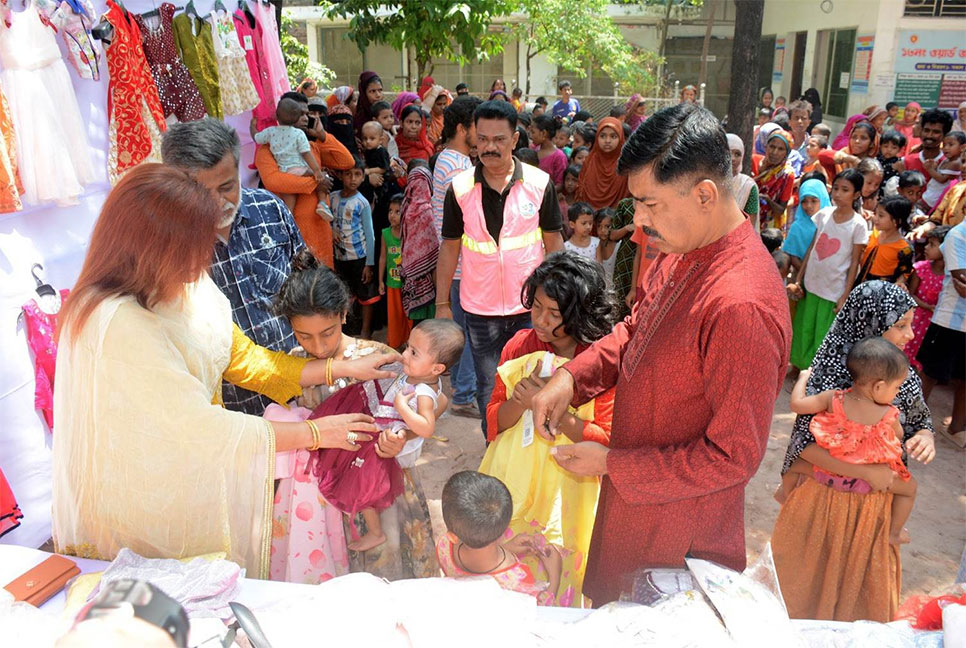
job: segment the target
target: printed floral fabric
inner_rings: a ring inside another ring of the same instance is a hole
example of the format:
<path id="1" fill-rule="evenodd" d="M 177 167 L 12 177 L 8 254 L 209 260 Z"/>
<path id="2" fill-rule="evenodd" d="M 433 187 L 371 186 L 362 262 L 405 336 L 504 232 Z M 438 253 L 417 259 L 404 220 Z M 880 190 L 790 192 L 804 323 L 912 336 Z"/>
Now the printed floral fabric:
<path id="1" fill-rule="evenodd" d="M 20 196 L 24 190 L 18 173 L 16 139 L 8 103 L 1 87 L 0 90 L 0 213 L 22 210 L 22 202 Z"/>
<path id="2" fill-rule="evenodd" d="M 72 0 L 72 2 L 60 2 L 56 0 L 35 0 L 38 7 L 47 17 L 50 22 L 60 33 L 67 49 L 67 58 L 81 78 L 96 81 L 100 79 L 99 63 L 101 54 L 90 32 L 96 22 L 94 8 L 89 0 Z"/>
<path id="3" fill-rule="evenodd" d="M 42 412 L 49 429 L 53 432 L 53 394 L 57 347 L 56 332 L 58 318 L 57 314 L 49 314 L 40 309 L 34 299 L 23 305 L 28 345 L 34 355 L 35 365 L 35 407 Z M 66 289 L 60 291 L 61 304 L 66 299 L 70 291 Z"/>
<path id="4" fill-rule="evenodd" d="M 505 589 L 533 596 L 537 599 L 538 605 L 551 606 L 555 604 L 554 595 L 548 591 L 549 582 L 545 581 L 537 581 L 529 567 L 518 560 L 515 564 L 502 570 L 489 573 L 500 586 Z M 447 533 L 437 542 L 436 551 L 438 559 L 444 574 L 449 577 L 478 577 L 479 575 L 463 570 L 458 566 L 455 554 L 460 541 L 452 533 Z M 507 539 L 512 536 L 512 532 L 508 532 Z"/>
<path id="5" fill-rule="evenodd" d="M 221 98 L 224 115 L 235 115 L 252 109 L 259 104 L 260 98 L 253 84 L 245 58 L 245 53 L 239 42 L 234 23 L 230 15 L 213 12 L 208 18 L 212 26 L 213 42 L 221 88 Z"/>

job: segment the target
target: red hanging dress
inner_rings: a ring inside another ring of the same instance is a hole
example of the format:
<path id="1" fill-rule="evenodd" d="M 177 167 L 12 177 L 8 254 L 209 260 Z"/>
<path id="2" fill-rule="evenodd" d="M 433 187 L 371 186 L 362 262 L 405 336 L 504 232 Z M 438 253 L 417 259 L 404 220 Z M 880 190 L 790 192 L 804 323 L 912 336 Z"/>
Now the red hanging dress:
<path id="1" fill-rule="evenodd" d="M 108 9 L 104 16 L 114 28 L 113 39 L 105 50 L 110 78 L 108 93 L 109 143 L 108 170 L 111 183 L 115 184 L 125 172 L 145 161 L 160 162 L 161 133 L 166 130 L 164 113 L 151 71 L 147 63 L 142 45 L 140 30 L 133 18 L 112 0 L 107 0 Z"/>

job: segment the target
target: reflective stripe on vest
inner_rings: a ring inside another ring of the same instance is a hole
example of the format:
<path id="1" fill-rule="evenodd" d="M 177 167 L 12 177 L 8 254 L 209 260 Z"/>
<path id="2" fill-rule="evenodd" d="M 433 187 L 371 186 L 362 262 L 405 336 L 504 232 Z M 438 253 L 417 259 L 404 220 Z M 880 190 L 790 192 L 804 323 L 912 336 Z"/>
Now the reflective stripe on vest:
<path id="1" fill-rule="evenodd" d="M 525 234 L 521 235 L 503 238 L 500 242 L 499 247 L 492 241 L 478 241 L 471 238 L 465 234 L 462 237 L 462 244 L 465 249 L 481 254 L 488 255 L 498 254 L 499 249 L 509 251 L 529 246 L 541 241 L 542 235 L 542 229 L 538 227 L 537 229 Z"/>

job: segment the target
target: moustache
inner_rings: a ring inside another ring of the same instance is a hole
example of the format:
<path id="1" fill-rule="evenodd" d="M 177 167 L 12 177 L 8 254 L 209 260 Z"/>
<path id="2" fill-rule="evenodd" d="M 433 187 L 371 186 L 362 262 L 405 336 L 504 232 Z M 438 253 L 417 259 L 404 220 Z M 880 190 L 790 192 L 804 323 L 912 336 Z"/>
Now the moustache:
<path id="1" fill-rule="evenodd" d="M 500 157 L 500 153 L 491 152 L 489 153 L 483 153 L 481 157 Z"/>
<path id="2" fill-rule="evenodd" d="M 662 239 L 662 238 L 657 231 L 652 229 L 645 226 L 641 226 L 642 231 L 647 235 L 652 238 Z"/>

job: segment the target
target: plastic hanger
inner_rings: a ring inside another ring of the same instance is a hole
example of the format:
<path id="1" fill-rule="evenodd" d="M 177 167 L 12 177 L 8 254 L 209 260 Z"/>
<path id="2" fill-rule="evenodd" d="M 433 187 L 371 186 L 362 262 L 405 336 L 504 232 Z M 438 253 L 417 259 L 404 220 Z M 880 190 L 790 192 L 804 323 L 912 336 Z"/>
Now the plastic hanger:
<path id="1" fill-rule="evenodd" d="M 152 2 L 154 9 L 139 15 L 143 18 L 147 18 L 161 15 L 160 14 L 160 9 L 156 3 L 157 2 Z"/>
<path id="2" fill-rule="evenodd" d="M 58 313 L 62 305 L 62 301 L 60 293 L 49 284 L 44 282 L 36 273 L 38 269 L 42 271 L 45 268 L 40 264 L 34 264 L 31 270 L 31 274 L 35 280 L 36 284 L 35 292 L 36 296 L 35 302 L 41 311 L 50 315 L 54 315 Z"/>
<path id="3" fill-rule="evenodd" d="M 38 269 L 42 271 L 45 270 L 41 264 L 37 263 L 32 266 L 31 273 L 36 283 L 36 294 L 41 297 L 56 295 L 57 291 L 49 284 L 44 282 L 41 278 L 37 276 L 36 272 Z"/>

